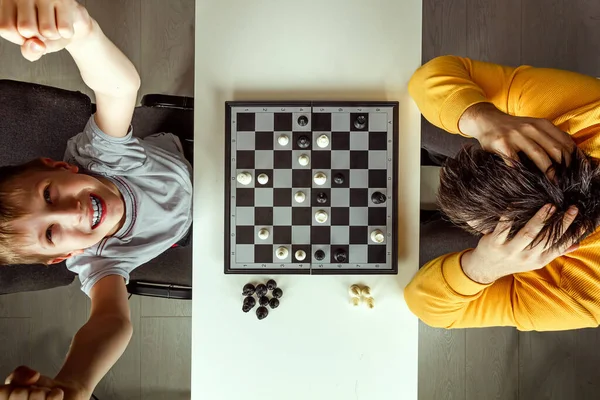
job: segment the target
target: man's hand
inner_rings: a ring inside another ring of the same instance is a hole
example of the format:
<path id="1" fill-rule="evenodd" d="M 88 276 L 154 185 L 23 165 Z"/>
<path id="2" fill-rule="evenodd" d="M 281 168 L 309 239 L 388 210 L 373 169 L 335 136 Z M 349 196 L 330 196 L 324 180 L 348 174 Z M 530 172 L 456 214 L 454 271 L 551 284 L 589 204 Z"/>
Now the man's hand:
<path id="1" fill-rule="evenodd" d="M 23 56 L 30 61 L 37 61 L 45 54 L 60 51 L 70 44 L 87 35 L 91 29 L 92 25 L 91 19 L 86 9 L 75 0 L 0 0 L 0 36 L 20 46 Z"/>
<path id="2" fill-rule="evenodd" d="M 484 150 L 502 155 L 514 160 L 518 160 L 517 152 L 523 152 L 553 181 L 556 174 L 552 168 L 552 160 L 559 163 L 564 159 L 568 165 L 570 161 L 570 155 L 575 147 L 575 143 L 569 135 L 559 129 L 546 119 L 533 118 L 513 116 L 503 113 L 490 103 L 479 103 L 467 109 L 459 121 L 459 128 L 461 132 L 477 139 Z"/>
<path id="3" fill-rule="evenodd" d="M 545 205 L 509 242 L 507 238 L 510 230 L 510 223 L 506 221 L 500 221 L 493 232 L 483 236 L 475 249 L 464 254 L 461 259 L 461 266 L 466 275 L 474 281 L 484 284 L 488 284 L 504 276 L 540 269 L 559 256 L 567 254 L 577 249 L 575 242 L 569 243 L 559 249 L 551 249 L 553 243 L 547 243 L 547 236 L 532 247 L 532 242 L 543 228 L 547 218 L 553 214 L 555 210 L 549 205 Z M 575 207 L 571 207 L 563 217 L 562 232 L 566 232 L 569 227 L 575 219 L 578 211 Z"/>
<path id="4" fill-rule="evenodd" d="M 0 386 L 0 400 L 85 400 L 75 388 L 58 382 L 42 375 L 40 373 L 25 366 L 22 366 L 15 369 L 6 380 L 4 386 Z"/>

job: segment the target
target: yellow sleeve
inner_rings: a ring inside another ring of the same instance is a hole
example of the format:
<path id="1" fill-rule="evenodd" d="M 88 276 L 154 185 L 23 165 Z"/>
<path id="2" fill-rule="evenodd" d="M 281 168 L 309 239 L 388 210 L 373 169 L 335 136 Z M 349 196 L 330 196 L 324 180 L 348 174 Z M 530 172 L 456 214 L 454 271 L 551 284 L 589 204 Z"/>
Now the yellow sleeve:
<path id="1" fill-rule="evenodd" d="M 597 321 L 582 305 L 559 287 L 560 276 L 557 266 L 550 265 L 541 270 L 504 277 L 489 285 L 480 284 L 469 279 L 462 270 L 459 260 L 465 251 L 440 257 L 426 264 L 417 274 L 405 289 L 404 296 L 410 310 L 424 322 L 430 326 L 444 328 L 486 327 L 493 326 L 513 326 L 521 330 L 562 330 L 598 326 Z"/>
<path id="2" fill-rule="evenodd" d="M 485 102 L 493 103 L 498 109 L 508 114 L 549 119 L 557 125 L 564 124 L 563 130 L 572 133 L 591 125 L 593 120 L 599 118 L 600 94 L 600 80 L 589 76 L 567 71 L 526 66 L 516 68 L 452 56 L 441 56 L 430 61 L 418 69 L 411 78 L 408 87 L 409 92 L 426 119 L 435 125 L 451 133 L 459 133 L 458 122 L 464 111 L 474 104 Z"/>

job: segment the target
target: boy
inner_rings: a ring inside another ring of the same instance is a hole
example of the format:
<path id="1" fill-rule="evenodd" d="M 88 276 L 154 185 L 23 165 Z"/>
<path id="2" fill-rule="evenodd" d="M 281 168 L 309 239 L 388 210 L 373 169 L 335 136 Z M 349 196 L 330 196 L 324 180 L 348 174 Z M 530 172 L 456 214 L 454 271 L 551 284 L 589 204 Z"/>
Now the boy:
<path id="1" fill-rule="evenodd" d="M 525 66 L 514 68 L 445 55 L 422 66 L 411 79 L 409 89 L 425 117 L 439 127 L 453 133 L 476 138 L 484 150 L 463 150 L 442 168 L 439 202 L 451 221 L 468 230 L 484 234 L 476 247 L 440 256 L 425 264 L 405 289 L 405 298 L 410 309 L 427 324 L 437 327 L 453 328 L 497 326 L 513 326 L 520 330 L 563 330 L 597 326 L 600 319 L 600 267 L 600 237 L 597 229 L 600 223 L 600 80 L 571 72 Z M 422 237 L 421 247 L 428 240 Z"/>
<path id="2" fill-rule="evenodd" d="M 20 46 L 24 57 L 33 62 L 47 53 L 66 49 L 73 57 L 85 82 L 95 93 L 97 110 L 81 133 L 69 140 L 63 162 L 42 158 L 20 166 L 3 167 L 0 171 L 0 263 L 57 263 L 65 260 L 69 269 L 79 274 L 83 290 L 91 299 L 91 313 L 88 321 L 75 336 L 64 364 L 55 379 L 41 378 L 35 373 L 24 376 L 17 370 L 11 380 L 13 384 L 0 388 L 0 399 L 27 398 L 57 397 L 89 399 L 96 385 L 126 349 L 132 333 L 126 286 L 131 270 L 155 257 L 186 236 L 192 221 L 192 197 L 191 166 L 184 158 L 180 142 L 173 134 L 160 134 L 141 140 L 133 137 L 130 125 L 140 84 L 140 78 L 132 63 L 108 40 L 86 9 L 73 0 L 0 0 L 0 36 Z"/>

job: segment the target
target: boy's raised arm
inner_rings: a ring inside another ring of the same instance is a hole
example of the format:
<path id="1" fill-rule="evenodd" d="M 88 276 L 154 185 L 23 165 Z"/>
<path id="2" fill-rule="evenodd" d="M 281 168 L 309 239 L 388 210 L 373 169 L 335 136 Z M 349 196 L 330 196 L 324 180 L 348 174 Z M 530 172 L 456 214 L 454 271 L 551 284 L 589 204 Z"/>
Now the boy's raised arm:
<path id="1" fill-rule="evenodd" d="M 104 34 L 96 21 L 92 19 L 86 9 L 74 0 L 0 0 L 0 36 L 20 46 L 23 56 L 30 61 L 37 61 L 45 54 L 66 49 L 72 56 L 79 69 L 84 82 L 95 92 L 97 109 L 95 120 L 99 128 L 108 135 L 115 137 L 123 137 L 128 133 L 140 85 L 140 77 L 132 63 Z"/>
<path id="2" fill-rule="evenodd" d="M 140 77 L 130 60 L 105 36 L 97 22 L 91 19 L 91 27 L 87 36 L 70 44 L 66 48 L 72 56 L 79 69 L 84 82 L 95 92 L 97 110 L 95 117 L 96 123 L 101 130 L 112 137 L 123 137 L 128 133 L 135 106 L 140 85 Z"/>

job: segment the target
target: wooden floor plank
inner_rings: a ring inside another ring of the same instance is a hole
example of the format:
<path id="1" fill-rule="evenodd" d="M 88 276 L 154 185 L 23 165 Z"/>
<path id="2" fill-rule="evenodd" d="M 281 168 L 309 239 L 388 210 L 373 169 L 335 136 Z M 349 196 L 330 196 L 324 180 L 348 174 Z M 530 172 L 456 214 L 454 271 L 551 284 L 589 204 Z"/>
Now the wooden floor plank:
<path id="1" fill-rule="evenodd" d="M 0 381 L 3 382 L 6 377 L 17 367 L 21 365 L 31 365 L 31 351 L 29 346 L 29 342 L 31 338 L 31 318 L 0 318 Z"/>
<path id="2" fill-rule="evenodd" d="M 140 297 L 141 305 L 141 315 L 144 317 L 176 317 L 183 316 L 192 317 L 192 302 L 188 300 L 184 300 L 168 299 L 152 297 Z"/>
<path id="3" fill-rule="evenodd" d="M 579 399 L 576 395 L 576 375 L 577 331 L 567 331 L 563 332 L 519 332 L 519 391 L 520 399 L 529 400 L 548 400 Z"/>
<path id="4" fill-rule="evenodd" d="M 474 59 L 510 65 L 519 65 L 521 49 L 521 0 L 506 0 L 502 1 L 482 0 L 468 1 L 467 10 L 467 56 Z"/>
<path id="5" fill-rule="evenodd" d="M 466 366 L 465 361 L 465 344 L 466 330 L 449 330 L 432 328 L 419 321 L 419 362 L 418 371 L 419 383 L 418 388 L 419 400 L 450 400 L 465 399 Z"/>
<path id="6" fill-rule="evenodd" d="M 190 399 L 191 381 L 191 317 L 178 317 L 162 318 L 146 317 L 141 320 L 142 330 L 142 343 L 141 354 L 142 400 L 185 400 Z"/>
<path id="7" fill-rule="evenodd" d="M 512 327 L 496 327 L 494 328 L 472 329 L 466 329 L 466 400 L 513 400 L 518 399 L 518 332 Z"/>
<path id="8" fill-rule="evenodd" d="M 72 285 L 32 293 L 30 298 L 31 304 L 31 338 L 30 342 L 32 357 L 31 366 L 46 375 L 53 376 L 60 370 L 71 343 L 73 337 L 76 333 L 87 320 L 87 297 L 81 290 L 78 278 Z"/>
<path id="9" fill-rule="evenodd" d="M 194 0 L 165 1 L 161 0 L 143 0 L 141 9 L 142 21 L 141 61 L 142 94 L 158 93 L 187 96 L 194 96 L 194 18 L 189 17 L 194 15 L 195 5 Z"/>

